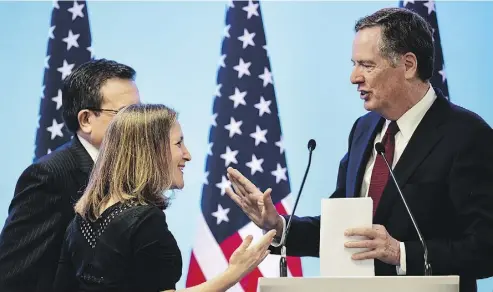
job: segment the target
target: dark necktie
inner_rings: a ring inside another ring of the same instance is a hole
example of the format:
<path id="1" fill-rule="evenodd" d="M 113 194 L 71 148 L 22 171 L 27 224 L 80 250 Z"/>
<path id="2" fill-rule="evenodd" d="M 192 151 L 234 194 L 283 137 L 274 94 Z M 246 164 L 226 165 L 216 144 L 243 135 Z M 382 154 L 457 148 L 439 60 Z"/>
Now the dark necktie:
<path id="1" fill-rule="evenodd" d="M 373 169 L 369 188 L 368 192 L 368 196 L 373 199 L 373 214 L 375 214 L 378 205 L 381 197 L 386 185 L 389 178 L 390 173 L 381 155 L 377 154 L 375 161 Z M 381 142 L 382 142 L 385 148 L 385 156 L 387 160 L 392 168 L 395 146 L 395 135 L 399 130 L 397 123 L 393 120 L 389 125 L 383 138 Z"/>

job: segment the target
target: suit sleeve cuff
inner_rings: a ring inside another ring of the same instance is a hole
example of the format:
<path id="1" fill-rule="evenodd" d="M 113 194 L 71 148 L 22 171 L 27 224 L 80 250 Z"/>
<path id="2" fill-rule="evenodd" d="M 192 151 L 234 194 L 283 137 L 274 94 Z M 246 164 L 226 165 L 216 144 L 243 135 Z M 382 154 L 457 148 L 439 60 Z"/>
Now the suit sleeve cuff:
<path id="1" fill-rule="evenodd" d="M 402 242 L 400 242 L 400 265 L 396 267 L 397 269 L 397 275 L 406 275 L 406 259 L 405 244 Z"/>
<path id="2" fill-rule="evenodd" d="M 279 215 L 281 217 L 283 225 L 282 234 L 280 240 L 278 236 L 274 237 L 271 243 L 271 246 L 276 247 L 278 247 L 284 242 L 285 238 L 286 221 L 284 217 Z M 265 230 L 263 230 L 263 234 L 265 234 L 268 232 Z"/>

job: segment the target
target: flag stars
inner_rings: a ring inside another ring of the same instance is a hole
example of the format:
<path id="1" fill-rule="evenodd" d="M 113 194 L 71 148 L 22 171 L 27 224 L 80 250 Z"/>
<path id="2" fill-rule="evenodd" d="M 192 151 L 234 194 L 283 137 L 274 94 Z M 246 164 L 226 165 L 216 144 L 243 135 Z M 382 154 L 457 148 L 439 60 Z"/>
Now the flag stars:
<path id="1" fill-rule="evenodd" d="M 216 87 L 215 92 L 215 96 L 220 97 L 222 96 L 221 92 L 222 84 L 217 84 Z"/>
<path id="2" fill-rule="evenodd" d="M 80 34 L 76 34 L 74 35 L 70 29 L 68 35 L 68 36 L 62 40 L 67 43 L 67 50 L 69 50 L 73 47 L 79 47 L 77 40 L 79 38 Z"/>
<path id="3" fill-rule="evenodd" d="M 442 64 L 442 71 L 441 69 L 438 73 L 442 76 L 442 83 L 445 83 L 446 79 L 446 74 L 444 66 Z"/>
<path id="4" fill-rule="evenodd" d="M 222 196 L 226 193 L 226 189 L 229 188 L 231 188 L 231 182 L 223 175 L 221 179 L 221 182 L 216 184 L 216 188 L 217 187 L 221 190 L 221 194 Z"/>
<path id="5" fill-rule="evenodd" d="M 59 88 L 58 93 L 58 95 L 52 98 L 52 101 L 56 102 L 56 110 L 59 110 L 61 108 L 62 104 L 62 92 Z"/>
<path id="6" fill-rule="evenodd" d="M 259 14 L 257 10 L 259 5 L 260 4 L 256 4 L 251 0 L 249 0 L 248 6 L 243 7 L 242 10 L 246 11 L 247 13 L 247 19 L 250 19 L 253 15 L 258 16 L 259 16 Z"/>
<path id="7" fill-rule="evenodd" d="M 256 131 L 255 132 L 250 134 L 250 138 L 251 137 L 255 139 L 255 146 L 257 146 L 262 142 L 267 143 L 266 137 L 265 137 L 268 131 L 267 129 L 263 130 L 257 125 L 256 127 Z"/>
<path id="8" fill-rule="evenodd" d="M 41 98 L 44 98 L 45 92 L 44 94 L 45 86 L 44 84 L 41 89 Z"/>
<path id="9" fill-rule="evenodd" d="M 249 62 L 245 63 L 243 59 L 241 58 L 240 57 L 239 64 L 233 67 L 238 73 L 238 78 L 240 78 L 244 76 L 242 75 L 246 75 L 250 76 L 251 75 L 249 69 L 250 65 L 251 67 L 251 62 Z"/>
<path id="10" fill-rule="evenodd" d="M 209 173 L 207 170 L 204 174 L 203 183 L 204 185 L 208 185 L 208 177 Z"/>
<path id="11" fill-rule="evenodd" d="M 63 128 L 64 124 L 63 122 L 59 124 L 57 123 L 56 119 L 53 119 L 53 121 L 52 126 L 47 127 L 47 132 L 48 130 L 51 134 L 51 140 L 53 140 L 56 136 L 63 137 L 63 134 L 61 130 Z"/>
<path id="12" fill-rule="evenodd" d="M 244 33 L 242 36 L 238 37 L 238 40 L 242 41 L 242 48 L 244 49 L 248 47 L 248 45 L 253 46 L 251 47 L 255 46 L 255 44 L 253 40 L 256 34 L 254 33 L 249 33 L 247 29 L 244 29 Z"/>
<path id="13" fill-rule="evenodd" d="M 266 87 L 269 83 L 272 84 L 273 84 L 272 74 L 271 73 L 266 66 L 265 68 L 264 66 L 264 73 L 258 76 L 259 78 L 263 80 L 263 87 Z"/>
<path id="14" fill-rule="evenodd" d="M 278 183 L 282 180 L 288 181 L 287 180 L 286 172 L 287 170 L 286 168 L 282 168 L 280 164 L 278 162 L 277 165 L 277 169 L 270 173 L 276 177 L 276 183 Z"/>
<path id="15" fill-rule="evenodd" d="M 94 58 L 95 53 L 94 52 L 94 47 L 93 49 L 91 45 L 90 47 L 87 47 L 87 49 L 91 54 L 91 58 L 90 56 L 91 59 Z"/>
<path id="16" fill-rule="evenodd" d="M 208 145 L 208 149 L 207 154 L 211 156 L 214 154 L 212 152 L 213 142 L 210 142 Z"/>
<path id="17" fill-rule="evenodd" d="M 226 146 L 226 152 L 220 155 L 221 158 L 225 160 L 225 167 L 228 167 L 229 165 L 229 164 L 233 163 L 237 164 L 238 163 L 236 157 L 239 151 L 237 150 L 232 151 L 229 146 Z"/>
<path id="18" fill-rule="evenodd" d="M 276 143 L 274 144 L 280 148 L 280 154 L 283 154 L 284 150 L 285 150 L 283 142 L 283 137 L 281 136 L 279 141 L 275 142 Z"/>
<path id="19" fill-rule="evenodd" d="M 405 7 L 409 4 L 412 3 L 410 4 L 414 4 L 414 0 L 404 0 L 403 3 L 403 7 Z"/>
<path id="20" fill-rule="evenodd" d="M 237 108 L 240 104 L 245 105 L 246 105 L 245 98 L 247 91 L 241 92 L 240 91 L 236 86 L 235 89 L 235 93 L 228 98 L 234 102 L 234 108 Z"/>
<path id="21" fill-rule="evenodd" d="M 271 114 L 270 108 L 269 107 L 271 104 L 271 100 L 267 101 L 265 100 L 263 96 L 260 97 L 260 102 L 253 106 L 259 110 L 259 115 L 261 118 L 263 114 L 266 113 Z"/>
<path id="22" fill-rule="evenodd" d="M 74 69 L 75 64 L 68 64 L 66 60 L 63 60 L 63 64 L 62 67 L 57 68 L 57 72 L 58 70 L 62 75 L 61 79 L 63 80 L 64 79 L 69 75 L 71 74 L 73 67 Z"/>
<path id="23" fill-rule="evenodd" d="M 218 206 L 218 210 L 212 213 L 212 217 L 213 216 L 217 219 L 216 222 L 218 226 L 222 221 L 226 222 L 229 222 L 229 219 L 227 215 L 229 213 L 230 209 L 231 208 L 228 208 L 224 209 L 219 203 Z"/>
<path id="24" fill-rule="evenodd" d="M 51 56 L 49 55 L 48 54 L 45 58 L 44 63 L 44 68 L 49 69 L 49 60 Z"/>
<path id="25" fill-rule="evenodd" d="M 235 120 L 232 116 L 230 119 L 230 123 L 227 125 L 225 125 L 225 130 L 226 128 L 229 132 L 229 137 L 231 138 L 236 134 L 241 135 L 242 133 L 241 129 L 240 128 L 243 123 L 242 121 L 235 121 Z"/>
<path id="26" fill-rule="evenodd" d="M 225 61 L 225 59 L 227 55 L 226 54 L 222 54 L 224 55 L 221 55 L 220 60 L 219 58 L 218 66 L 225 68 L 226 68 Z"/>
<path id="27" fill-rule="evenodd" d="M 211 126 L 217 126 L 217 124 L 216 119 L 218 114 L 216 113 L 214 113 L 211 117 Z"/>
<path id="28" fill-rule="evenodd" d="M 262 164 L 264 161 L 264 159 L 256 159 L 258 158 L 254 155 L 256 154 L 252 154 L 252 159 L 251 161 L 246 163 L 246 166 L 250 168 L 251 170 L 251 175 L 254 175 L 257 171 L 262 173 L 263 171 Z"/>
<path id="29" fill-rule="evenodd" d="M 230 38 L 229 30 L 231 27 L 231 25 L 226 25 L 228 26 L 225 26 L 223 33 L 224 37 L 229 38 Z"/>
<path id="30" fill-rule="evenodd" d="M 78 5 L 77 1 L 74 1 L 74 3 L 73 7 L 69 8 L 68 11 L 72 13 L 72 21 L 76 19 L 78 16 L 82 18 L 84 17 L 82 10 L 85 5 L 83 4 Z"/>
<path id="31" fill-rule="evenodd" d="M 54 29 L 55 31 L 56 26 L 51 26 L 49 29 L 48 35 L 50 39 L 54 39 L 55 38 L 54 33 Z"/>
<path id="32" fill-rule="evenodd" d="M 423 3 L 424 6 L 428 8 L 428 12 L 429 16 L 433 11 L 436 11 L 435 5 L 435 1 L 431 0 L 432 1 L 427 1 Z"/>

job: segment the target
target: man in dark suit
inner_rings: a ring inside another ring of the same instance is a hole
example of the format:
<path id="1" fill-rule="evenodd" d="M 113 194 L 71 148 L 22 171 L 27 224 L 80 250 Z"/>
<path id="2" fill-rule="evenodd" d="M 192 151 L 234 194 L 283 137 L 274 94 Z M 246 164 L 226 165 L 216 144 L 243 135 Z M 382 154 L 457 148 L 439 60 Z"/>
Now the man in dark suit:
<path id="1" fill-rule="evenodd" d="M 139 102 L 139 93 L 134 81 L 136 72 L 131 67 L 112 61 L 103 59 L 88 62 L 77 68 L 64 81 L 64 87 L 62 92 L 63 116 L 67 127 L 74 135 L 71 141 L 27 167 L 21 175 L 16 186 L 14 196 L 10 205 L 7 219 L 0 235 L 0 292 L 40 292 L 51 291 L 66 227 L 74 216 L 73 205 L 83 193 L 108 124 L 120 108 Z"/>
<path id="2" fill-rule="evenodd" d="M 423 249 L 412 223 L 382 157 L 374 149 L 375 143 L 380 142 L 385 146 L 385 155 L 392 167 L 399 184 L 427 244 L 433 275 L 459 275 L 461 292 L 476 291 L 476 279 L 493 276 L 493 129 L 477 115 L 451 103 L 428 83 L 433 71 L 434 49 L 430 26 L 418 15 L 406 9 L 392 8 L 381 10 L 358 21 L 355 28 L 352 56 L 354 66 L 350 80 L 357 85 L 365 107 L 370 112 L 356 120 L 349 135 L 348 150 L 340 164 L 336 189 L 331 198 L 372 197 L 374 205 L 373 228 L 357 228 L 347 230 L 346 236 L 365 236 L 365 240 L 345 242 L 346 248 L 368 248 L 352 256 L 354 260 L 375 259 L 375 275 L 424 275 Z M 279 246 L 279 242 L 285 242 L 289 256 L 319 256 L 320 217 L 293 217 L 289 236 L 283 238 L 287 217 L 279 216 L 270 198 L 270 189 L 262 193 L 236 169 L 228 169 L 228 174 L 235 190 L 227 190 L 228 195 L 247 213 L 251 220 L 264 230 L 275 229 L 280 236 L 274 246 Z"/>

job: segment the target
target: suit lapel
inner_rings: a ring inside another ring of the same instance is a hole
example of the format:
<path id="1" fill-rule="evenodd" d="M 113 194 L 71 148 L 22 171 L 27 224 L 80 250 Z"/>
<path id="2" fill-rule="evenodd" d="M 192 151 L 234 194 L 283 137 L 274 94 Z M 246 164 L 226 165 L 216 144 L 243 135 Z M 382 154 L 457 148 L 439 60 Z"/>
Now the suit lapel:
<path id="1" fill-rule="evenodd" d="M 358 135 L 352 143 L 351 155 L 354 159 L 349 158 L 348 177 L 350 178 L 346 187 L 347 189 L 346 197 L 359 197 L 363 177 L 369 157 L 373 148 L 373 142 L 377 134 L 381 129 L 385 120 L 385 119 L 376 114 L 370 114 L 369 121 L 362 125 Z"/>
<path id="2" fill-rule="evenodd" d="M 437 98 L 423 118 L 414 132 L 394 169 L 394 173 L 401 190 L 408 180 L 421 163 L 426 159 L 433 149 L 435 145 L 439 142 L 443 135 L 439 130 L 439 126 L 443 123 L 448 113 L 449 105 L 445 98 L 437 91 Z M 376 223 L 382 224 L 385 219 L 392 208 L 391 207 L 396 201 L 400 200 L 400 196 L 395 186 L 391 177 L 390 178 L 383 193 L 378 207 L 375 214 L 374 221 Z"/>

